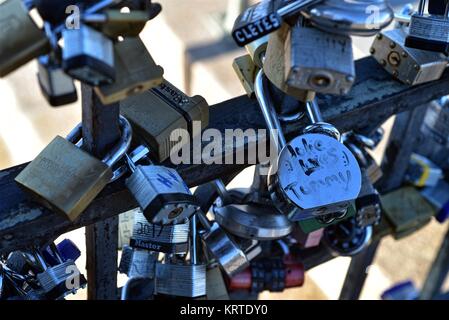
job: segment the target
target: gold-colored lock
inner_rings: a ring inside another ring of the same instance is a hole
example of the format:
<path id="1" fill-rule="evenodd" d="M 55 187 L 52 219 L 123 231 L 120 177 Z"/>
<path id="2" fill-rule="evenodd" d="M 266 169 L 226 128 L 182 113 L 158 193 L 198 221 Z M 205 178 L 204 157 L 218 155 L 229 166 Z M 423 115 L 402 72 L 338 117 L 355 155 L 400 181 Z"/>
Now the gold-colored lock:
<path id="1" fill-rule="evenodd" d="M 0 3 L 0 77 L 3 77 L 35 58 L 49 52 L 50 48 L 49 42 L 44 32 L 37 26 L 28 13 L 21 0 L 7 0 Z"/>
<path id="2" fill-rule="evenodd" d="M 130 125 L 122 118 L 122 137 L 116 147 L 101 161 L 76 146 L 70 141 L 58 136 L 14 179 L 17 183 L 29 193 L 35 201 L 50 209 L 62 214 L 72 221 L 76 219 L 111 180 L 114 177 L 110 167 L 125 154 L 130 144 L 132 135 Z"/>
<path id="3" fill-rule="evenodd" d="M 128 38 L 115 44 L 114 50 L 116 74 L 116 79 L 113 83 L 95 87 L 95 91 L 102 102 L 105 105 L 120 101 L 131 95 L 140 93 L 162 84 L 164 69 L 156 64 L 140 38 L 135 38 Z"/>
<path id="4" fill-rule="evenodd" d="M 133 128 L 133 130 L 154 153 L 157 161 L 161 162 L 168 158 L 173 151 L 175 146 L 180 148 L 182 142 L 176 141 L 171 141 L 171 134 L 177 135 L 175 130 L 186 130 L 193 139 L 201 130 L 194 130 L 194 121 L 200 129 L 204 129 L 209 124 L 209 107 L 205 99 L 200 96 L 189 97 L 165 79 L 160 85 L 144 92 L 144 93 L 129 97 L 120 103 L 121 114 L 129 120 Z"/>

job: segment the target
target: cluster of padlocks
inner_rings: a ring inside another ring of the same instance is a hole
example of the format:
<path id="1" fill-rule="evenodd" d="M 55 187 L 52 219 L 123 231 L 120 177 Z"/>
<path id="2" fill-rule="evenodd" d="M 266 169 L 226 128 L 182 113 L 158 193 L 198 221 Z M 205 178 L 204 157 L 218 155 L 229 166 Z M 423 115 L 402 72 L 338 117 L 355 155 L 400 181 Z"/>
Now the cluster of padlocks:
<path id="1" fill-rule="evenodd" d="M 385 0 L 267 0 L 250 7 L 237 18 L 232 35 L 239 46 L 246 46 L 248 54 L 235 59 L 233 66 L 249 97 L 258 101 L 267 126 L 278 151 L 277 160 L 265 176 L 261 170 L 271 164 L 258 163 L 251 188 L 228 190 L 222 180 L 213 181 L 217 196 L 208 208 L 193 194 L 175 169 L 161 165 L 173 151 L 172 131 L 184 129 L 193 137 L 192 121 L 201 121 L 203 130 L 209 122 L 209 106 L 202 96 L 190 97 L 163 78 L 163 69 L 154 62 L 139 36 L 147 21 L 157 16 L 162 7 L 149 1 L 79 1 L 79 12 L 67 17 L 65 9 L 71 1 L 59 1 L 58 7 L 48 1 L 6 0 L 0 4 L 0 16 L 14 14 L 21 28 L 26 29 L 24 36 L 8 40 L 13 50 L 0 51 L 0 76 L 4 76 L 32 59 L 38 59 L 38 82 L 50 105 L 61 106 L 77 100 L 74 78 L 92 87 L 103 104 L 120 103 L 120 139 L 101 160 L 83 150 L 82 125 L 78 125 L 66 138 L 57 137 L 14 179 L 33 200 L 75 222 L 103 188 L 121 178 L 139 206 L 133 213 L 129 243 L 123 244 L 119 271 L 130 278 L 122 290 L 122 299 L 150 299 L 172 297 L 227 299 L 231 293 L 273 291 L 302 286 L 305 272 L 301 257 L 301 251 L 320 246 L 339 256 L 352 256 L 361 252 L 372 240 L 375 226 L 385 223 L 398 239 L 428 222 L 430 215 L 425 211 L 399 218 L 387 210 L 395 201 L 394 195 L 384 201 L 375 187 L 383 173 L 371 154 L 383 138 L 382 128 L 369 136 L 353 131 L 343 133 L 323 119 L 317 94 L 346 95 L 355 84 L 356 76 L 351 36 L 376 36 L 371 49 L 372 56 L 394 77 L 405 84 L 414 85 L 439 79 L 446 67 L 449 50 L 449 6 L 421 0 L 416 12 L 410 7 L 397 15 L 394 29 L 383 30 L 394 20 L 395 14 Z M 0 299 L 61 299 L 87 284 L 74 263 L 81 253 L 72 242 L 65 241 L 13 252 L 0 258 Z M 423 123 L 422 136 L 433 141 L 422 145 L 412 157 L 407 177 L 409 183 L 422 189 L 422 196 L 440 209 L 437 219 L 444 221 L 448 216 L 449 184 L 444 181 L 442 172 L 447 166 L 449 150 L 446 132 L 449 106 L 447 99 L 433 102 Z M 285 137 L 282 126 L 306 119 L 308 125 L 294 136 Z M 35 7 L 44 21 L 44 29 L 39 28 L 27 12 Z M 287 96 L 291 103 L 279 102 L 278 95 Z M 374 16 L 367 6 L 376 7 Z"/>

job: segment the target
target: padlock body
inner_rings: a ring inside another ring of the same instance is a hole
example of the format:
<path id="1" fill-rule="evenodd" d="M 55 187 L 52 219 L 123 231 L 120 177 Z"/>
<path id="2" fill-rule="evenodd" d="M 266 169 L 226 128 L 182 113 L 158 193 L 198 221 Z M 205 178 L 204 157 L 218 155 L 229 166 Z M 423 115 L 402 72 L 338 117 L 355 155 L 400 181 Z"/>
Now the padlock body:
<path id="1" fill-rule="evenodd" d="M 38 82 L 42 93 L 50 105 L 55 107 L 64 105 L 78 101 L 77 100 L 77 92 L 72 78 L 65 73 L 60 67 L 54 66 L 48 63 L 48 58 L 43 60 L 39 59 L 38 66 Z"/>
<path id="2" fill-rule="evenodd" d="M 131 95 L 141 93 L 161 84 L 163 80 L 163 69 L 156 64 L 140 38 L 128 38 L 115 44 L 114 49 L 114 54 L 116 75 L 116 79 L 113 83 L 100 86 L 95 88 L 95 91 L 102 102 L 105 105 L 120 101 Z"/>
<path id="3" fill-rule="evenodd" d="M 321 134 L 304 134 L 294 139 L 285 146 L 279 156 L 277 166 L 272 166 L 272 171 L 269 176 L 269 188 L 272 199 L 280 211 L 288 215 L 290 220 L 297 221 L 332 213 L 344 211 L 349 207 L 351 201 L 358 197 L 361 187 L 361 173 L 360 168 L 353 154 L 342 144 L 337 140 L 329 136 Z"/>
<path id="4" fill-rule="evenodd" d="M 402 82 L 411 85 L 415 85 L 439 79 L 446 68 L 447 62 L 444 56 L 440 54 L 407 47 L 405 41 L 407 35 L 403 29 L 394 29 L 380 32 L 376 37 L 371 48 L 372 55 L 384 68 L 389 73 Z"/>
<path id="5" fill-rule="evenodd" d="M 26 190 L 39 202 L 43 205 L 62 214 L 72 221 L 76 219 L 112 178 L 112 171 L 108 166 L 96 158 L 81 150 L 71 143 L 63 138 L 58 136 L 16 177 L 15 181 Z"/>
<path id="6" fill-rule="evenodd" d="M 113 82 L 115 78 L 113 41 L 94 29 L 83 24 L 81 24 L 79 29 L 69 29 L 65 28 L 62 33 L 64 39 L 63 58 L 62 65 L 66 73 L 74 78 L 92 86 L 96 86 Z"/>
<path id="7" fill-rule="evenodd" d="M 153 165 L 151 166 L 137 166 L 135 171 L 126 181 L 126 185 L 135 198 L 142 210 L 144 215 L 149 222 L 162 225 L 182 223 L 193 214 L 198 208 L 194 197 L 180 176 L 174 169 Z"/>
<path id="8" fill-rule="evenodd" d="M 440 16 L 413 14 L 411 18 L 409 33 L 404 44 L 408 47 L 429 51 L 433 51 L 448 54 L 449 52 L 449 21 L 448 17 Z"/>
<path id="9" fill-rule="evenodd" d="M 188 252 L 189 232 L 189 222 L 187 221 L 183 223 L 162 226 L 149 223 L 141 211 L 140 210 L 135 214 L 133 232 L 130 241 L 130 246 L 141 249 L 167 253 L 172 254 L 180 254 Z"/>
<path id="10" fill-rule="evenodd" d="M 119 267 L 119 272 L 126 274 L 129 278 L 136 277 L 154 278 L 155 272 L 155 267 L 157 260 L 157 253 L 145 250 L 141 250 L 134 248 L 125 245 L 123 249 Z"/>
<path id="11" fill-rule="evenodd" d="M 157 263 L 156 266 L 155 291 L 156 294 L 163 294 L 173 296 L 188 297 L 193 298 L 206 295 L 206 266 L 204 265 L 176 264 L 166 263 Z"/>
<path id="12" fill-rule="evenodd" d="M 186 143 L 190 141 L 188 137 L 180 141 L 173 141 L 169 138 L 172 134 L 177 137 L 183 136 L 186 131 L 193 140 L 200 132 L 193 132 L 193 121 L 200 122 L 202 130 L 209 124 L 209 106 L 203 97 L 199 96 L 189 97 L 166 80 L 161 84 L 141 94 L 129 97 L 120 103 L 121 114 L 128 119 L 133 127 L 133 130 L 150 148 L 154 152 L 158 162 L 161 162 L 169 158 L 171 153 L 176 151 Z"/>
<path id="13" fill-rule="evenodd" d="M 3 77 L 35 58 L 46 53 L 50 50 L 50 46 L 44 32 L 40 30 L 29 15 L 21 0 L 8 0 L 0 3 L 0 42 L 2 47 L 0 51 L 0 77 Z"/>

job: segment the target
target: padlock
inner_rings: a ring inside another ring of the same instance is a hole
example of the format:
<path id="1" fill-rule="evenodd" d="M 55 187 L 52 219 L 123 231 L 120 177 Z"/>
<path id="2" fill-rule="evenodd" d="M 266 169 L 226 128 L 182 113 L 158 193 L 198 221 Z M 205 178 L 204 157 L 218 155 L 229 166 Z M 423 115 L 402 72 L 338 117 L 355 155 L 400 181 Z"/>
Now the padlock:
<path id="1" fill-rule="evenodd" d="M 135 211 L 140 210 L 140 208 L 137 208 L 126 212 L 119 215 L 119 230 L 118 249 L 122 249 L 124 246 L 129 244 L 130 239 L 132 235 L 134 223 L 134 217 Z"/>
<path id="2" fill-rule="evenodd" d="M 355 36 L 373 36 L 392 22 L 394 17 L 394 13 L 388 1 L 384 0 L 325 0 L 320 3 L 304 11 L 304 15 L 309 19 L 313 25 L 327 32 Z"/>
<path id="3" fill-rule="evenodd" d="M 187 221 L 181 223 L 161 226 L 149 223 L 141 211 L 140 210 L 135 212 L 133 232 L 130 241 L 130 246 L 135 248 L 171 254 L 179 254 L 186 253 L 188 249 L 189 233 L 189 223 L 187 219 L 184 219 Z"/>
<path id="4" fill-rule="evenodd" d="M 122 250 L 122 254 L 118 270 L 122 273 L 126 274 L 129 278 L 136 277 L 154 278 L 155 272 L 155 267 L 158 257 L 158 253 L 146 250 L 142 250 L 125 245 Z"/>
<path id="5" fill-rule="evenodd" d="M 111 180 L 113 176 L 111 166 L 121 159 L 128 149 L 131 142 L 132 132 L 131 127 L 125 118 L 121 117 L 120 122 L 122 134 L 119 142 L 105 157 L 102 161 L 85 152 L 66 139 L 58 136 L 15 178 L 16 182 L 27 191 L 39 203 L 62 214 L 72 221 L 76 219 Z M 78 141 L 80 137 L 81 126 L 79 124 L 74 135 Z"/>
<path id="6" fill-rule="evenodd" d="M 416 49 L 410 48 L 405 45 L 406 31 L 401 28 L 391 30 L 383 31 L 377 35 L 371 47 L 370 52 L 377 62 L 382 65 L 387 72 L 391 74 L 400 81 L 409 85 L 416 85 L 440 79 L 445 70 L 448 62 L 446 57 L 442 54 Z"/>
<path id="7" fill-rule="evenodd" d="M 391 227 L 392 236 L 396 239 L 401 239 L 420 229 L 432 220 L 430 219 L 435 215 L 435 211 L 431 204 L 413 187 L 407 186 L 394 191 L 385 195 L 381 195 L 381 201 L 383 212 L 383 220 L 386 220 Z"/>
<path id="8" fill-rule="evenodd" d="M 237 58 L 233 60 L 233 68 L 243 87 L 245 91 L 250 99 L 254 94 L 254 81 L 257 73 L 259 69 L 254 63 L 254 62 L 249 54 Z"/>
<path id="9" fill-rule="evenodd" d="M 56 245 L 58 251 L 60 255 L 64 261 L 70 260 L 75 261 L 81 256 L 81 252 L 74 242 L 69 239 L 65 239 Z"/>
<path id="10" fill-rule="evenodd" d="M 438 15 L 425 12 L 427 0 L 420 0 L 418 11 L 411 16 L 409 31 L 408 35 L 405 41 L 405 46 L 412 48 L 443 53 L 447 55 L 449 52 L 449 4 L 446 4 L 444 12 Z M 433 11 L 435 8 L 431 8 Z"/>
<path id="11" fill-rule="evenodd" d="M 383 300 L 417 300 L 419 297 L 419 292 L 411 280 L 407 280 L 396 284 L 382 293 L 381 298 Z"/>
<path id="12" fill-rule="evenodd" d="M 373 232 L 373 228 L 371 225 L 363 227 L 360 227 L 357 222 L 355 217 L 354 217 L 325 228 L 323 236 L 323 242 L 334 255 L 339 256 L 353 256 L 359 253 L 368 246 L 371 240 Z"/>
<path id="13" fill-rule="evenodd" d="M 201 235 L 201 236 L 209 252 L 218 263 L 224 272 L 229 276 L 231 276 L 239 272 L 249 266 L 249 262 L 247 257 L 241 249 L 226 233 L 219 225 L 217 222 L 210 223 L 206 216 L 202 212 L 198 211 L 196 215 L 205 229 L 207 231 Z"/>
<path id="14" fill-rule="evenodd" d="M 203 97 L 199 96 L 189 97 L 166 80 L 163 80 L 162 84 L 141 94 L 129 97 L 120 103 L 121 112 L 131 123 L 134 131 L 154 153 L 157 161 L 161 162 L 169 158 L 171 153 L 176 151 L 173 147 L 181 147 L 183 143 L 188 143 L 190 139 L 185 139 L 180 142 L 171 140 L 170 137 L 173 133 L 175 136 L 178 130 L 187 130 L 193 140 L 198 134 L 201 134 L 200 130 L 194 131 L 194 122 L 200 122 L 201 130 L 209 125 L 209 106 Z"/>
<path id="15" fill-rule="evenodd" d="M 114 48 L 112 40 L 108 38 L 101 33 L 90 27 L 84 24 L 80 24 L 80 27 L 72 29 L 64 28 L 62 32 L 62 36 L 64 40 L 64 44 L 62 56 L 62 66 L 66 73 L 78 80 L 92 86 L 98 86 L 104 84 L 112 83 L 116 79 L 114 59 Z"/>
<path id="16" fill-rule="evenodd" d="M 215 206 L 214 211 L 215 219 L 220 226 L 230 233 L 246 239 L 267 240 L 273 240 L 282 238 L 291 233 L 293 226 L 286 216 L 278 213 L 274 206 L 263 206 L 252 203 L 246 204 L 230 204 L 222 206 Z"/>
<path id="17" fill-rule="evenodd" d="M 114 52 L 116 79 L 113 83 L 95 87 L 95 92 L 105 106 L 106 105 L 120 101 L 131 95 L 141 93 L 161 84 L 163 80 L 163 70 L 160 66 L 156 65 L 141 39 L 137 37 L 135 38 L 126 38 L 114 45 Z"/>
<path id="18" fill-rule="evenodd" d="M 438 182 L 443 176 L 443 172 L 441 168 L 440 168 L 427 158 L 415 153 L 412 153 L 409 164 L 404 179 L 408 182 L 418 187 L 431 187 L 436 186 Z"/>
<path id="19" fill-rule="evenodd" d="M 248 8 L 241 14 L 237 17 L 232 31 L 232 35 L 237 45 L 244 46 L 261 38 L 275 31 L 280 28 L 283 20 L 283 18 L 293 15 L 297 15 L 302 10 L 308 7 L 312 7 L 322 0 L 306 0 L 289 2 L 285 4 L 285 1 L 274 0 L 264 0 L 259 3 Z"/>
<path id="20" fill-rule="evenodd" d="M 222 273 L 220 269 L 218 264 L 215 263 L 207 268 L 206 275 L 206 286 L 207 300 L 230 300 L 225 281 Z"/>
<path id="21" fill-rule="evenodd" d="M 133 195 L 141 208 L 146 220 L 153 224 L 165 225 L 182 223 L 196 212 L 199 207 L 196 200 L 183 180 L 175 169 L 153 165 L 136 165 L 130 157 L 126 155 L 127 162 L 132 173 L 125 183 L 127 187 Z"/>
<path id="22" fill-rule="evenodd" d="M 62 298 L 71 293 L 75 293 L 80 288 L 85 286 L 87 282 L 83 275 L 80 272 L 75 263 L 71 260 L 64 262 L 60 259 L 60 264 L 52 267 L 48 267 L 46 262 L 37 250 L 36 250 L 34 254 L 38 263 L 42 269 L 42 272 L 37 274 L 36 278 L 45 294 L 47 298 L 56 300 Z M 73 286 L 68 286 L 68 285 L 72 278 L 75 280 Z M 75 285 L 79 283 L 79 287 Z"/>
<path id="23" fill-rule="evenodd" d="M 438 182 L 436 186 L 432 187 L 427 187 L 422 190 L 421 191 L 422 196 L 435 207 L 437 213 L 435 216 L 436 220 L 440 223 L 446 222 L 449 217 L 449 183 L 442 179 Z"/>
<path id="24" fill-rule="evenodd" d="M 47 54 L 50 50 L 50 44 L 45 34 L 35 23 L 30 16 L 21 0 L 8 0 L 0 3 L 0 41 L 1 45 L 0 54 L 0 77 L 3 77 L 35 58 Z"/>
<path id="25" fill-rule="evenodd" d="M 362 169 L 362 187 L 360 193 L 358 197 L 355 201 L 355 206 L 357 211 L 355 217 L 358 226 L 362 228 L 371 225 L 376 225 L 380 222 L 382 209 L 381 208 L 380 197 L 379 193 L 375 188 L 368 175 L 367 171 L 364 169 Z"/>
<path id="26" fill-rule="evenodd" d="M 38 81 L 41 91 L 49 104 L 55 107 L 64 105 L 76 102 L 78 98 L 73 79 L 65 73 L 57 62 L 52 59 L 51 55 L 40 56 L 38 60 Z"/>
<path id="27" fill-rule="evenodd" d="M 284 92 L 304 102 L 310 100 L 308 91 L 329 94 L 343 95 L 348 93 L 355 81 L 355 70 L 351 37 L 327 33 L 314 28 L 303 26 L 302 19 L 298 19 L 294 27 L 284 24 L 282 28 L 272 35 L 269 41 L 264 64 L 264 71 L 268 79 L 278 88 Z"/>

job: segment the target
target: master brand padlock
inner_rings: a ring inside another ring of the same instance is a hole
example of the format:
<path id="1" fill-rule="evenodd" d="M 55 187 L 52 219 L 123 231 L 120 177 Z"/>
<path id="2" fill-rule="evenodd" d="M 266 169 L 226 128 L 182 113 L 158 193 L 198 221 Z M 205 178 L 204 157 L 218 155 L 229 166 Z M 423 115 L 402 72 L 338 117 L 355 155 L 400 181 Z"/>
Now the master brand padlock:
<path id="1" fill-rule="evenodd" d="M 122 254 L 118 270 L 122 273 L 126 274 L 129 278 L 136 277 L 154 278 L 155 272 L 155 267 L 158 257 L 158 253 L 146 250 L 142 250 L 125 245 L 122 250 Z"/>
<path id="2" fill-rule="evenodd" d="M 420 0 L 419 5 L 418 12 L 414 13 L 411 18 L 409 32 L 405 42 L 405 45 L 412 48 L 443 53 L 447 55 L 449 52 L 449 4 L 446 4 L 445 11 L 440 13 L 439 15 L 427 13 L 427 15 L 425 12 L 427 0 Z"/>
<path id="3" fill-rule="evenodd" d="M 66 105 L 77 101 L 78 98 L 77 93 L 73 79 L 65 73 L 57 61 L 50 55 L 40 56 L 38 60 L 38 80 L 41 91 L 49 104 L 54 107 Z"/>
<path id="4" fill-rule="evenodd" d="M 124 100 L 120 103 L 121 113 L 129 120 L 133 127 L 134 132 L 148 145 L 156 157 L 157 161 L 161 162 L 167 159 L 172 152 L 176 152 L 175 148 L 181 147 L 183 143 L 189 143 L 188 138 L 180 142 L 170 140 L 171 135 L 178 136 L 184 136 L 181 130 L 186 130 L 192 139 L 200 133 L 193 130 L 193 122 L 199 122 L 201 129 L 204 129 L 209 123 L 209 106 L 203 97 L 199 96 L 189 97 L 166 80 L 161 84 L 139 95 L 132 96 Z"/>
<path id="5" fill-rule="evenodd" d="M 116 79 L 113 83 L 100 86 L 95 88 L 95 92 L 102 102 L 105 105 L 120 101 L 131 95 L 137 94 L 143 92 L 161 84 L 163 80 L 163 69 L 156 64 L 140 38 L 126 38 L 122 41 L 118 42 L 114 45 L 114 51 Z"/>
<path id="6" fill-rule="evenodd" d="M 409 85 L 415 85 L 436 80 L 440 78 L 445 70 L 448 63 L 447 59 L 442 54 L 416 49 L 410 48 L 405 45 L 405 40 L 407 35 L 405 30 L 400 28 L 391 30 L 383 31 L 377 35 L 370 50 L 372 55 L 384 68 L 387 72 L 391 74 L 400 81 Z"/>
<path id="7" fill-rule="evenodd" d="M 130 125 L 123 116 L 120 120 L 122 132 L 120 140 L 117 144 L 105 157 L 102 161 L 82 150 L 69 141 L 59 136 L 54 139 L 14 180 L 27 191 L 39 203 L 62 214 L 72 221 L 76 219 L 111 180 L 113 175 L 110 167 L 124 156 L 131 142 L 132 132 Z M 72 133 L 77 143 L 80 137 L 81 126 L 79 125 Z"/>
<path id="8" fill-rule="evenodd" d="M 114 49 L 112 40 L 108 38 L 101 33 L 90 27 L 81 23 L 79 29 L 70 29 L 64 28 L 62 32 L 62 36 L 64 40 L 64 44 L 62 58 L 62 66 L 66 73 L 78 80 L 92 86 L 98 86 L 104 84 L 111 83 L 116 79 L 114 61 Z"/>
<path id="9" fill-rule="evenodd" d="M 189 235 L 189 222 L 186 218 L 183 223 L 161 226 L 149 223 L 141 211 L 140 210 L 135 213 L 133 232 L 130 241 L 130 247 L 172 254 L 179 254 L 186 253 L 188 249 Z"/>
<path id="10" fill-rule="evenodd" d="M 310 99 L 307 91 L 338 95 L 347 94 L 355 81 L 355 70 L 351 37 L 347 36 L 331 34 L 314 28 L 302 26 L 302 19 L 298 19 L 297 23 L 293 26 L 284 24 L 282 28 L 272 35 L 269 41 L 264 64 L 264 71 L 267 77 L 273 84 L 284 92 L 304 102 Z"/>
<path id="11" fill-rule="evenodd" d="M 3 77 L 35 58 L 50 52 L 50 44 L 45 34 L 35 23 L 30 16 L 21 0 L 8 0 L 0 2 L 0 77 Z"/>

